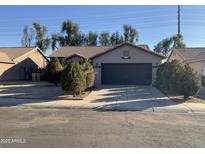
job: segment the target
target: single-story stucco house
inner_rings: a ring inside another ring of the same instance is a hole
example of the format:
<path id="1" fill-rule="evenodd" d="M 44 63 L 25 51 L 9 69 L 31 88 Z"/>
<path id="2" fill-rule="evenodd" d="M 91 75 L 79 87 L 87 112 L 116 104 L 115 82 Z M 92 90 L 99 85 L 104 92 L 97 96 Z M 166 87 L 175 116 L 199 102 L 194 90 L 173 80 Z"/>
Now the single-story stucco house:
<path id="1" fill-rule="evenodd" d="M 29 80 L 31 80 L 31 73 L 36 70 L 45 68 L 48 62 L 48 60 L 46 57 L 38 47 L 30 47 L 32 48 L 24 47 L 1 47 L 0 50 L 0 82 L 7 81 Z"/>
<path id="2" fill-rule="evenodd" d="M 184 64 L 189 64 L 189 66 L 193 68 L 193 70 L 199 74 L 200 75 L 205 76 L 205 48 L 177 48 L 173 49 L 168 59 L 169 62 L 175 59 Z"/>
<path id="3" fill-rule="evenodd" d="M 95 70 L 96 74 L 96 85 L 103 84 L 107 84 L 132 85 L 130 84 L 137 85 L 150 85 L 154 83 L 156 77 L 156 73 L 157 67 L 165 57 L 159 54 L 157 54 L 150 50 L 147 45 L 135 45 L 131 43 L 126 42 L 121 44 L 113 46 L 94 46 L 72 47 L 64 47 L 60 48 L 54 52 L 49 56 L 50 58 L 55 57 L 60 58 L 66 60 L 72 60 L 87 59 L 91 60 Z"/>

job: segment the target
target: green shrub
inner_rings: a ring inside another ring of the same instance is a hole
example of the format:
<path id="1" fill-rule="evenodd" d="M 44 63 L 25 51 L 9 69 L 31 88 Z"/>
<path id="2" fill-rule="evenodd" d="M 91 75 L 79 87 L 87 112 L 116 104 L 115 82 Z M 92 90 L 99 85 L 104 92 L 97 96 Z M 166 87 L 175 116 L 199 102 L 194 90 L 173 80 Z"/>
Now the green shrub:
<path id="1" fill-rule="evenodd" d="M 193 96 L 196 95 L 199 91 L 201 87 L 201 77 L 196 73 L 195 73 L 191 67 L 187 65 L 184 66 L 183 75 L 181 81 L 181 87 L 180 91 L 183 95 L 186 100 L 189 96 Z"/>
<path id="2" fill-rule="evenodd" d="M 194 73 L 193 69 L 191 69 L 191 67 L 187 65 L 184 66 L 176 60 L 174 60 L 171 62 L 165 63 L 159 66 L 157 72 L 156 84 L 160 89 L 168 91 L 172 93 L 181 94 L 185 97 L 183 98 L 187 98 L 196 94 L 199 90 L 201 86 L 201 80 L 197 73 Z"/>
<path id="3" fill-rule="evenodd" d="M 169 91 L 173 92 L 177 92 L 177 94 L 180 90 L 181 85 L 181 81 L 183 73 L 183 66 L 179 61 L 175 60 L 171 61 L 173 62 L 168 63 L 168 68 L 166 68 L 167 73 L 168 71 L 167 78 L 168 82 L 167 80 L 166 82 L 168 86 Z"/>
<path id="4" fill-rule="evenodd" d="M 53 83 L 55 83 L 57 85 L 60 81 L 61 71 L 62 73 L 63 68 L 61 64 L 58 59 L 59 58 L 55 58 L 51 59 L 51 60 L 47 66 L 44 73 L 43 74 L 42 79 L 43 77 L 43 80 Z"/>
<path id="5" fill-rule="evenodd" d="M 83 69 L 79 62 L 69 62 L 64 70 L 63 70 L 61 78 L 62 88 L 64 90 L 70 92 L 72 92 L 74 96 L 77 95 L 81 95 L 84 91 L 86 88 L 86 81 Z"/>
<path id="6" fill-rule="evenodd" d="M 71 91 L 72 89 L 70 85 L 70 83 L 71 83 L 73 79 L 71 78 L 73 77 L 71 73 L 71 70 L 73 66 L 73 63 L 69 62 L 66 66 L 62 72 L 61 77 L 61 85 L 63 90 L 67 91 Z"/>
<path id="7" fill-rule="evenodd" d="M 65 60 L 62 58 L 60 58 L 59 61 L 63 68 L 65 65 Z"/>
<path id="8" fill-rule="evenodd" d="M 165 75 L 165 71 L 164 73 L 165 69 L 167 63 L 163 63 L 165 64 L 162 64 L 158 67 L 156 76 L 157 76 L 156 80 L 156 84 L 159 88 L 163 89 L 167 88 L 165 86 L 166 78 L 164 77 Z"/>
<path id="9" fill-rule="evenodd" d="M 89 61 L 87 60 L 82 60 L 84 61 L 80 61 L 81 66 L 82 65 L 86 80 L 86 88 L 90 88 L 94 86 L 95 78 L 95 72 L 93 67 Z"/>
<path id="10" fill-rule="evenodd" d="M 171 91 L 176 91 L 179 87 L 178 88 L 180 82 L 181 76 L 180 78 L 183 68 L 182 66 L 178 61 L 174 60 L 171 62 L 165 63 L 159 66 L 157 71 L 157 75 L 156 82 L 157 86 L 163 89 Z"/>

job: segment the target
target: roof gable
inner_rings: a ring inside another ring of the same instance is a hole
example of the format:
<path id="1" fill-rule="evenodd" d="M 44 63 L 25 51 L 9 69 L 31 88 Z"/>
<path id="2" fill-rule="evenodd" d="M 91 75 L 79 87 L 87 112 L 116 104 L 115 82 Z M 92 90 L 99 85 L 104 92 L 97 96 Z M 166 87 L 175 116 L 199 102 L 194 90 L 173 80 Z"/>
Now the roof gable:
<path id="1" fill-rule="evenodd" d="M 32 48 L 20 47 L 3 47 L 1 48 L 0 49 L 0 53 L 4 53 L 5 54 L 12 60 L 13 60 L 21 56 L 34 49 L 36 48 Z"/>
<path id="2" fill-rule="evenodd" d="M 62 47 L 57 50 L 50 55 L 49 57 L 63 57 L 68 58 L 74 55 L 82 56 L 83 57 L 90 58 L 99 53 L 101 53 L 113 47 L 111 46 L 71 46 L 67 47 Z"/>
<path id="3" fill-rule="evenodd" d="M 0 57 L 3 57 L 2 59 L 7 59 L 8 62 L 10 62 L 14 63 L 16 59 L 17 59 L 33 51 L 37 51 L 48 61 L 47 57 L 46 57 L 38 47 L 29 47 L 31 48 L 25 47 L 1 47 L 0 50 Z M 1 62 L 1 58 L 0 59 Z"/>
<path id="4" fill-rule="evenodd" d="M 165 57 L 159 54 L 153 52 L 149 49 L 148 45 L 135 45 L 131 43 L 126 42 L 121 44 L 112 46 L 72 46 L 64 47 L 60 48 L 51 54 L 49 57 L 55 57 L 68 58 L 74 55 L 76 55 L 84 57 L 90 59 L 94 59 L 94 58 L 111 51 L 124 45 L 130 45 L 141 50 L 149 53 L 153 55 L 158 56 L 163 59 L 165 58 Z"/>
<path id="5" fill-rule="evenodd" d="M 93 59 L 100 56 L 105 54 L 109 52 L 111 52 L 115 49 L 119 48 L 125 45 L 131 46 L 135 48 L 140 49 L 140 50 L 152 55 L 157 56 L 163 59 L 167 58 L 166 57 L 162 55 L 156 53 L 148 49 L 146 48 L 148 47 L 141 46 L 139 45 L 135 45 L 131 43 L 127 42 L 117 45 L 114 47 L 108 50 L 93 57 L 91 58 Z"/>
<path id="6" fill-rule="evenodd" d="M 199 60 L 204 59 L 205 59 L 205 48 L 177 48 L 173 49 L 173 52 L 179 53 L 183 58 L 185 61 Z"/>
<path id="7" fill-rule="evenodd" d="M 0 52 L 0 63 L 14 63 L 7 55 L 6 53 Z"/>

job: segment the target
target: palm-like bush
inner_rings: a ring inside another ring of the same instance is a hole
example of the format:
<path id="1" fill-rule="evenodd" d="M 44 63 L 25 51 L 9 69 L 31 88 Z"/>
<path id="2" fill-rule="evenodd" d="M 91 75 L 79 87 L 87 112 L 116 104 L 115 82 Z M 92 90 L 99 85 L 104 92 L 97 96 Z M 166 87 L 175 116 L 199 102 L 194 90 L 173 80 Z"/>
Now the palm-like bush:
<path id="1" fill-rule="evenodd" d="M 185 64 L 182 77 L 181 82 L 182 83 L 181 86 L 180 92 L 183 94 L 185 99 L 186 99 L 190 96 L 192 96 L 198 93 L 200 88 L 201 88 L 201 80 L 200 76 L 196 74 L 190 66 L 186 65 Z"/>
<path id="2" fill-rule="evenodd" d="M 43 80 L 45 80 L 49 82 L 54 83 L 57 85 L 60 81 L 61 71 L 62 73 L 63 68 L 61 64 L 58 59 L 59 58 L 55 58 L 51 59 L 51 60 L 47 66 L 45 72 L 44 71 L 42 78 L 43 76 Z"/>
<path id="3" fill-rule="evenodd" d="M 85 76 L 86 82 L 86 88 L 90 88 L 94 86 L 95 78 L 95 72 L 93 67 L 89 61 L 87 60 L 82 60 L 84 61 L 80 61 L 81 66 L 82 65 Z"/>
<path id="4" fill-rule="evenodd" d="M 157 72 L 157 77 L 156 81 L 157 85 L 160 89 L 168 91 L 173 93 L 174 92 L 178 94 L 182 94 L 186 100 L 189 96 L 195 96 L 201 87 L 201 80 L 200 76 L 196 73 L 194 71 L 189 65 L 183 65 L 176 60 L 172 60 L 174 61 L 170 62 L 160 65 Z"/>
<path id="5" fill-rule="evenodd" d="M 83 68 L 79 63 L 80 62 L 70 62 L 70 64 L 69 62 L 64 70 L 63 70 L 61 78 L 62 88 L 64 90 L 70 92 L 72 92 L 74 96 L 83 94 L 82 93 L 86 88 L 86 81 L 84 73 Z"/>

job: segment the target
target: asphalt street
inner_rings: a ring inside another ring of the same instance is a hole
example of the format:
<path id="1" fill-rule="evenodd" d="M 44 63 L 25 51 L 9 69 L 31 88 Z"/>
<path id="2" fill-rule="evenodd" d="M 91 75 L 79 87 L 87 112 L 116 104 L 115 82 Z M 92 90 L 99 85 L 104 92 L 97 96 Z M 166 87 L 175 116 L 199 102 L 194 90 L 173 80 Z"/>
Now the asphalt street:
<path id="1" fill-rule="evenodd" d="M 86 109 L 81 110 L 77 109 L 73 110 L 69 109 L 39 109 L 28 107 L 19 106 L 17 107 L 1 107 L 0 110 L 0 147 L 77 147 L 108 147 L 106 148 L 115 147 L 162 147 L 205 147 L 205 114 L 201 113 L 167 113 L 165 112 L 161 113 L 141 111 L 130 111 L 126 112 L 112 111 L 97 111 Z"/>

